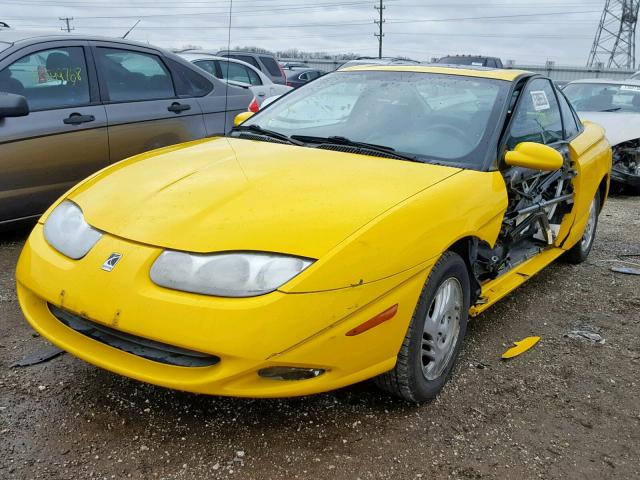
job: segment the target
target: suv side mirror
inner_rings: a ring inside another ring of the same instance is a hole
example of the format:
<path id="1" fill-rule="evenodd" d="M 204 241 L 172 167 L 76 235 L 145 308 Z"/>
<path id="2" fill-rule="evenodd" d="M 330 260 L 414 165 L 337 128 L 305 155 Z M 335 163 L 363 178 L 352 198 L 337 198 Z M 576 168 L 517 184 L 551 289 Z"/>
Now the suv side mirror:
<path id="1" fill-rule="evenodd" d="M 17 117 L 25 116 L 29 114 L 29 107 L 26 98 L 20 95 L 2 92 L 0 92 L 0 118 Z"/>
<path id="2" fill-rule="evenodd" d="M 521 167 L 538 170 L 549 171 L 557 170 L 561 168 L 564 160 L 562 154 L 553 148 L 543 144 L 531 142 L 521 142 L 512 150 L 506 152 L 504 158 L 507 165 Z"/>

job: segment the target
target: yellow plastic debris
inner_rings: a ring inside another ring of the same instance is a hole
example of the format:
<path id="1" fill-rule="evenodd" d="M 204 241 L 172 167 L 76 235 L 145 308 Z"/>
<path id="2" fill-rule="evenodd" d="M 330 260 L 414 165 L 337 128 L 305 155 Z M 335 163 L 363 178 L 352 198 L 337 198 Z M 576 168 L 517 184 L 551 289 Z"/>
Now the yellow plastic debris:
<path id="1" fill-rule="evenodd" d="M 541 337 L 537 336 L 530 336 L 532 337 L 527 337 L 519 341 L 514 342 L 515 346 L 510 348 L 503 353 L 501 359 L 507 359 L 515 357 L 523 353 L 533 347 L 539 341 Z"/>

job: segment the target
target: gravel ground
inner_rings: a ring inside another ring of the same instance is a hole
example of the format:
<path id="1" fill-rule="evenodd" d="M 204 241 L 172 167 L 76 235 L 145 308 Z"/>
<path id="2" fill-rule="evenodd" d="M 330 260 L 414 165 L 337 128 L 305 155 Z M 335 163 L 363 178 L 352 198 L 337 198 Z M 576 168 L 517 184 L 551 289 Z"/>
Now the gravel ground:
<path id="1" fill-rule="evenodd" d="M 327 394 L 298 399 L 256 400 L 207 397 L 162 389 L 113 375 L 66 354 L 40 365 L 22 368 L 8 367 L 25 355 L 43 348 L 47 344 L 28 327 L 21 315 L 14 291 L 14 266 L 27 232 L 17 232 L 0 238 L 0 479 L 142 478 L 187 479 L 221 478 L 274 479 L 552 478 L 640 478 L 640 277 L 610 272 L 610 267 L 620 259 L 640 264 L 640 256 L 618 257 L 622 254 L 640 254 L 640 197 L 612 197 L 600 217 L 598 237 L 589 260 L 578 267 L 557 262 L 470 324 L 466 344 L 454 376 L 437 400 L 417 407 L 387 396 L 367 382 Z M 532 350 L 508 362 L 498 358 L 513 341 L 531 335 L 540 335 L 543 339 Z M 564 337 L 573 329 L 587 329 L 604 337 L 604 344 Z"/>

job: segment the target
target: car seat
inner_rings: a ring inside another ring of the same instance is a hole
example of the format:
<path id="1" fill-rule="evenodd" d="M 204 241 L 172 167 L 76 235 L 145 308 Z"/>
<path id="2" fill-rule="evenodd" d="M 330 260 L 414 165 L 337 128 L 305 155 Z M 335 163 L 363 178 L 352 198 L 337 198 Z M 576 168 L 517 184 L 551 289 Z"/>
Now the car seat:
<path id="1" fill-rule="evenodd" d="M 24 85 L 18 80 L 12 77 L 12 72 L 7 68 L 0 72 L 0 91 L 20 95 L 24 95 L 25 89 Z"/>

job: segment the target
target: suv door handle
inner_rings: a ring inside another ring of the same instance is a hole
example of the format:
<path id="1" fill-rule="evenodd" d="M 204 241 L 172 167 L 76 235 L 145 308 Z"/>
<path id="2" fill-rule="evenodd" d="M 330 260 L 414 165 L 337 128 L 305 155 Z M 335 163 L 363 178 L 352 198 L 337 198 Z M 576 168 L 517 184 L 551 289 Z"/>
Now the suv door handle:
<path id="1" fill-rule="evenodd" d="M 84 123 L 91 122 L 95 120 L 95 115 L 82 115 L 76 112 L 69 114 L 69 117 L 65 118 L 63 121 L 64 124 L 76 125 Z"/>
<path id="2" fill-rule="evenodd" d="M 177 113 L 188 110 L 192 107 L 191 106 L 187 104 L 181 104 L 177 102 L 173 102 L 167 109 L 172 112 Z"/>

